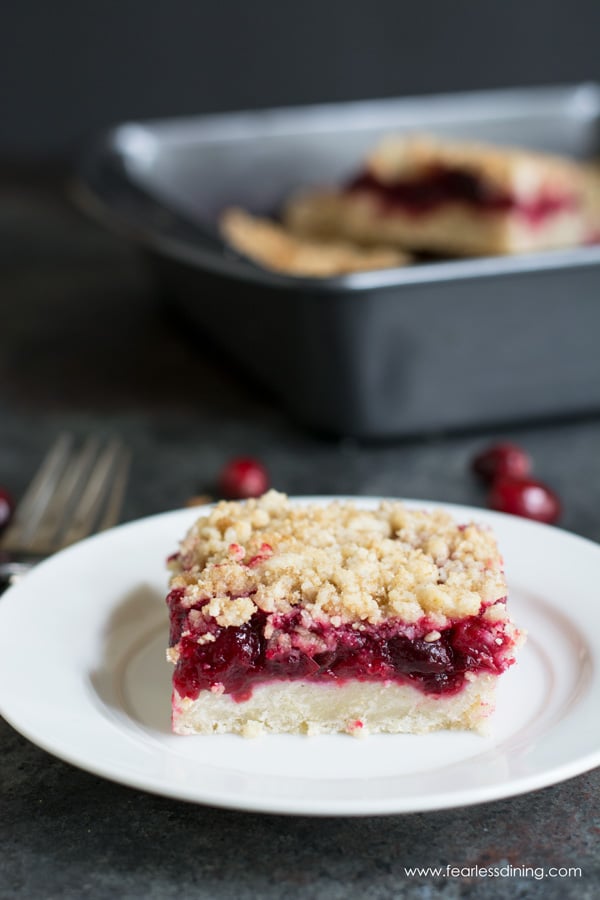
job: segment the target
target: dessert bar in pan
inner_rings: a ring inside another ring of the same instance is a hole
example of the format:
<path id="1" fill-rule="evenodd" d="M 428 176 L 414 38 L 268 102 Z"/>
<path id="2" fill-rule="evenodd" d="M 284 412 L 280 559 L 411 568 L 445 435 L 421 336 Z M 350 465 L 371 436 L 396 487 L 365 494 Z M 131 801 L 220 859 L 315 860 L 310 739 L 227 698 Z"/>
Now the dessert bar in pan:
<path id="1" fill-rule="evenodd" d="M 457 524 L 446 512 L 410 509 L 398 502 L 383 502 L 375 509 L 361 509 L 348 502 L 302 505 L 292 504 L 285 495 L 272 491 L 255 501 L 220 503 L 195 523 L 170 561 L 172 576 L 168 599 L 171 625 L 169 659 L 174 664 L 172 712 L 173 730 L 179 734 L 231 732 L 250 736 L 261 733 L 422 732 L 445 728 L 482 729 L 494 708 L 496 680 L 512 663 L 521 635 L 508 617 L 502 561 L 491 530 L 474 523 Z"/>
<path id="2" fill-rule="evenodd" d="M 341 237 L 367 245 L 374 244 L 452 255 L 486 255 L 514 253 L 579 245 L 595 237 L 589 215 L 592 174 L 586 167 L 566 158 L 508 148 L 415 135 L 390 137 L 382 141 L 366 160 L 361 171 L 341 190 L 309 191 L 294 197 L 287 205 L 284 218 L 288 227 L 298 235 L 327 238 Z"/>

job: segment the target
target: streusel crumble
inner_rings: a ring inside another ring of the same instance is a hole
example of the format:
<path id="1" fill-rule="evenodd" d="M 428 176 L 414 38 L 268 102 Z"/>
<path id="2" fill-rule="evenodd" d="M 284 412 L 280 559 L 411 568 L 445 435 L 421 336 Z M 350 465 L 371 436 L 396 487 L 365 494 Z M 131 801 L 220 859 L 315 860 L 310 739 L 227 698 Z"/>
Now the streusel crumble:
<path id="1" fill-rule="evenodd" d="M 173 685 L 173 729 L 179 733 L 232 731 L 248 734 L 262 730 L 316 733 L 320 731 L 422 731 L 444 727 L 479 728 L 493 707 L 495 678 L 514 661 L 514 650 L 520 636 L 508 618 L 502 563 L 491 531 L 473 522 L 458 526 L 446 512 L 410 509 L 398 502 L 384 501 L 375 509 L 364 509 L 347 502 L 292 504 L 285 495 L 272 491 L 255 501 L 220 503 L 197 521 L 170 560 L 172 576 L 168 601 L 171 613 L 170 659 L 175 665 Z"/>

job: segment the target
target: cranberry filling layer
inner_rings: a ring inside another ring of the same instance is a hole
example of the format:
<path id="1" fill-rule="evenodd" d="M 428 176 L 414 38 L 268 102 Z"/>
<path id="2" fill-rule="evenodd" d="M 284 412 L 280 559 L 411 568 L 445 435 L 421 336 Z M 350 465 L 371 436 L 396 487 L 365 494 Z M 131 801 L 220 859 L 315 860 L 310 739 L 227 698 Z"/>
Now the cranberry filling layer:
<path id="1" fill-rule="evenodd" d="M 414 685 L 427 694 L 446 695 L 458 692 L 464 686 L 466 673 L 486 672 L 498 675 L 512 663 L 513 638 L 505 632 L 505 622 L 490 622 L 480 614 L 452 623 L 440 633 L 424 619 L 410 626 L 393 619 L 380 625 L 361 624 L 359 630 L 346 623 L 337 627 L 307 618 L 305 613 L 297 609 L 286 615 L 268 616 L 260 610 L 241 627 L 222 627 L 199 616 L 200 628 L 190 621 L 189 611 L 181 608 L 182 591 L 174 589 L 167 599 L 171 608 L 171 645 L 179 643 L 179 657 L 174 675 L 174 685 L 181 696 L 196 699 L 203 689 L 223 691 L 239 701 L 248 700 L 255 685 L 285 680 L 301 680 L 314 682 L 387 681 Z"/>
<path id="2" fill-rule="evenodd" d="M 545 192 L 524 202 L 508 192 L 493 191 L 489 185 L 472 173 L 464 170 L 444 168 L 440 166 L 431 169 L 419 178 L 391 183 L 384 183 L 368 171 L 363 172 L 347 185 L 346 192 L 368 192 L 377 197 L 383 209 L 391 213 L 399 209 L 416 216 L 427 214 L 449 203 L 460 203 L 479 211 L 492 213 L 507 212 L 517 213 L 524 218 L 533 226 L 560 212 L 577 209 L 578 203 L 577 198 L 571 195 Z"/>

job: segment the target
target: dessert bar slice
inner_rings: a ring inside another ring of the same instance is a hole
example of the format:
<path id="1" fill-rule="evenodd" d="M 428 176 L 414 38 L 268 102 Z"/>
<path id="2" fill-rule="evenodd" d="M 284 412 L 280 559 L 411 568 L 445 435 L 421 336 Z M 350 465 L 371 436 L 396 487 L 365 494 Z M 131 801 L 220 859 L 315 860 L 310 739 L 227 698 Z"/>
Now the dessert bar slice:
<path id="1" fill-rule="evenodd" d="M 293 275 L 309 277 L 324 277 L 365 270 L 405 265 L 410 260 L 406 254 L 392 248 L 362 247 L 353 245 L 347 241 L 318 241 L 293 235 L 280 225 L 268 219 L 256 217 L 240 209 L 234 208 L 225 211 L 221 218 L 221 231 L 231 246 L 263 267 Z"/>
<path id="2" fill-rule="evenodd" d="M 366 244 L 373 243 L 449 255 L 491 255 L 547 249 L 586 243 L 591 229 L 586 212 L 589 184 L 584 167 L 571 160 L 528 151 L 412 135 L 386 138 L 367 159 L 363 169 L 342 190 L 309 192 L 292 199 L 285 212 L 285 223 L 298 235 L 342 236 Z"/>
<path id="3" fill-rule="evenodd" d="M 514 651 L 522 636 L 508 618 L 502 562 L 490 529 L 471 523 L 458 526 L 446 512 L 409 509 L 399 502 L 383 502 L 375 509 L 363 509 L 346 502 L 303 505 L 291 503 L 285 495 L 271 491 L 258 500 L 219 503 L 195 523 L 170 561 L 172 577 L 167 601 L 170 609 L 170 660 L 173 664 L 172 729 L 179 734 L 230 732 L 252 735 L 263 731 L 303 733 L 336 732 L 423 732 L 443 728 L 481 729 L 493 709 L 496 679 L 514 660 Z"/>

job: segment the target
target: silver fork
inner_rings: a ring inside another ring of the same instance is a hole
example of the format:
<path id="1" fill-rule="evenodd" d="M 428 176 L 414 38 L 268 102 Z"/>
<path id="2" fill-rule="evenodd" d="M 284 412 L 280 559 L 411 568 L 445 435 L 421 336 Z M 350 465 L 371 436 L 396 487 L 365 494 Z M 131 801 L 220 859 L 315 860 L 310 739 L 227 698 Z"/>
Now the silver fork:
<path id="1" fill-rule="evenodd" d="M 93 533 L 101 531 L 117 523 L 126 486 L 130 457 L 130 453 L 117 438 L 104 443 L 97 437 L 91 436 L 79 447 L 71 434 L 62 434 L 51 447 L 18 506 L 11 523 L 0 538 L 0 592 L 30 570 L 34 565 L 61 549 Z"/>

